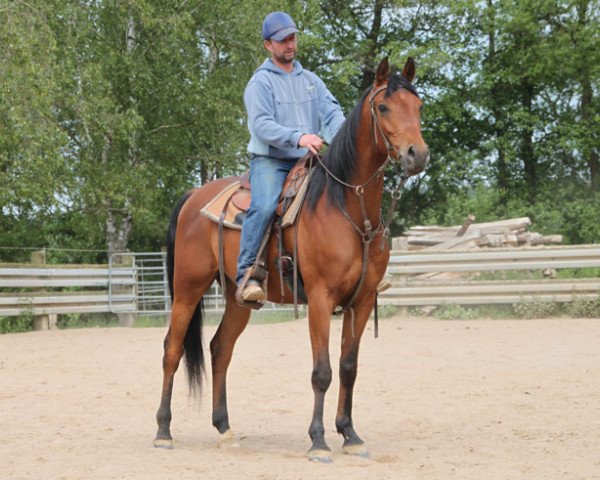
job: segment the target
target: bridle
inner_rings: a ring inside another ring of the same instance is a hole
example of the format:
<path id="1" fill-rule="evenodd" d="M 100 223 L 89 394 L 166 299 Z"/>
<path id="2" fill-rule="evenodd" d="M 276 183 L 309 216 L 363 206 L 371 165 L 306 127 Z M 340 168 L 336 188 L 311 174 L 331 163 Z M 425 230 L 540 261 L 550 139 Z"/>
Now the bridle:
<path id="1" fill-rule="evenodd" d="M 359 198 L 359 202 L 363 219 L 364 231 L 357 225 L 344 208 L 341 209 L 343 214 L 362 238 L 363 242 L 368 241 L 369 243 L 383 230 L 383 235 L 381 247 L 383 250 L 383 238 L 389 237 L 390 232 L 389 227 L 397 203 L 401 197 L 403 188 L 409 177 L 404 168 L 397 187 L 389 191 L 392 198 L 392 202 L 385 222 L 381 219 L 378 227 L 374 230 L 371 223 L 367 216 L 366 207 L 364 201 L 364 190 L 374 179 L 379 177 L 384 174 L 386 168 L 390 162 L 400 159 L 400 154 L 397 149 L 389 140 L 382 128 L 375 108 L 374 101 L 375 97 L 380 93 L 388 90 L 388 82 L 370 93 L 368 99 L 370 109 L 371 131 L 372 140 L 376 146 L 378 143 L 377 134 L 381 135 L 384 144 L 387 151 L 387 155 L 386 159 L 382 164 L 366 181 L 361 184 L 351 184 L 344 181 L 331 172 L 331 171 L 324 163 L 321 156 L 315 155 L 318 161 L 321 166 L 329 176 L 342 185 L 353 190 Z M 395 152 L 395 157 L 391 155 Z"/>
<path id="2" fill-rule="evenodd" d="M 350 299 L 342 309 L 334 312 L 334 314 L 341 314 L 350 309 L 352 316 L 351 327 L 352 333 L 354 337 L 354 315 L 352 306 L 364 282 L 367 268 L 370 244 L 376 236 L 382 233 L 381 248 L 383 250 L 385 239 L 391 234 L 389 229 L 395 208 L 402 194 L 402 190 L 409 177 L 404 167 L 397 187 L 389 190 L 392 200 L 385 222 L 382 213 L 378 226 L 374 229 L 367 215 L 364 197 L 364 190 L 375 178 L 379 178 L 383 175 L 386 168 L 393 160 L 401 159 L 397 148 L 390 142 L 379 121 L 374 102 L 375 97 L 388 89 L 388 82 L 370 93 L 368 98 L 370 110 L 371 128 L 371 134 L 374 145 L 378 144 L 377 134 L 381 135 L 387 154 L 386 160 L 382 164 L 366 181 L 358 185 L 345 182 L 334 174 L 324 163 L 320 155 L 314 155 L 326 174 L 343 186 L 354 190 L 359 200 L 363 224 L 363 229 L 354 221 L 344 207 L 341 207 L 341 212 L 361 238 L 363 243 L 363 255 L 361 276 Z M 377 313 L 375 313 L 375 336 L 378 337 L 377 318 Z"/>
<path id="3" fill-rule="evenodd" d="M 394 159 L 392 157 L 392 152 L 395 152 L 395 159 L 399 160 L 400 154 L 395 146 L 393 146 L 385 134 L 379 121 L 379 118 L 376 112 L 374 101 L 375 97 L 380 93 L 386 91 L 388 88 L 388 84 L 383 85 L 385 86 L 380 87 L 376 90 L 371 92 L 368 99 L 370 107 L 371 121 L 371 136 L 376 146 L 377 144 L 377 130 L 382 137 L 387 153 L 385 165 Z"/>

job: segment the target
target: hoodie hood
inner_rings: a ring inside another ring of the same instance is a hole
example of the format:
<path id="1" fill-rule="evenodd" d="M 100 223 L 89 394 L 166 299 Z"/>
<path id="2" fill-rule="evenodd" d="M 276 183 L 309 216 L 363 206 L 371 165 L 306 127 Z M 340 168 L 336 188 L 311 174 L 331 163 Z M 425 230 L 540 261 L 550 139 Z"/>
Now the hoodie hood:
<path id="1" fill-rule="evenodd" d="M 263 63 L 256 71 L 257 72 L 263 70 L 271 72 L 282 75 L 288 74 L 288 73 L 283 70 L 274 63 L 271 58 L 267 58 Z M 293 75 L 300 75 L 304 69 L 298 61 L 294 60 L 293 63 L 293 71 L 289 74 Z"/>

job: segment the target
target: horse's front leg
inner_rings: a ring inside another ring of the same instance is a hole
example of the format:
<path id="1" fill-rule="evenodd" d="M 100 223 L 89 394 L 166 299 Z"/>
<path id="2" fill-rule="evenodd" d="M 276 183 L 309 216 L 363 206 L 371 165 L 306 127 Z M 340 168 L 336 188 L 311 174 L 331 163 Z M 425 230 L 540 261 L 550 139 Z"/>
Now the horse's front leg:
<path id="1" fill-rule="evenodd" d="M 314 406 L 312 419 L 309 429 L 309 435 L 312 441 L 312 445 L 308 453 L 310 460 L 326 463 L 332 463 L 331 452 L 325 441 L 323 420 L 324 402 L 325 394 L 331 382 L 332 374 L 329 356 L 329 342 L 330 318 L 333 307 L 328 302 L 322 301 L 309 302 L 308 310 L 309 326 L 313 358 L 313 367 L 311 379 L 314 395 Z"/>
<path id="2" fill-rule="evenodd" d="M 353 394 L 354 386 L 357 374 L 359 349 L 360 341 L 374 304 L 374 294 L 357 305 L 354 311 L 354 321 L 350 311 L 346 312 L 343 325 L 341 345 L 341 352 L 339 370 L 340 385 L 338 406 L 336 417 L 336 430 L 344 437 L 343 451 L 347 454 L 355 455 L 367 458 L 369 454 L 363 441 L 354 430 L 352 416 Z"/>

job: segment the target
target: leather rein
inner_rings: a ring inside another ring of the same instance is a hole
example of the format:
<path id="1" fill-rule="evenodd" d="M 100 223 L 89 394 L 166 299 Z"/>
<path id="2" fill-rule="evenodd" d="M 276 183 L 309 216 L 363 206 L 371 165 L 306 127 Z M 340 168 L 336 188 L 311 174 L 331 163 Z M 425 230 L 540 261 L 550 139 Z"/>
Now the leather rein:
<path id="1" fill-rule="evenodd" d="M 351 331 L 354 338 L 354 312 L 352 307 L 363 285 L 367 270 L 370 245 L 376 236 L 382 233 L 381 248 L 383 250 L 385 238 L 390 236 L 389 228 L 396 205 L 401 197 L 404 185 L 409 178 L 406 172 L 402 174 L 398 186 L 390 191 L 392 200 L 386 220 L 381 216 L 378 227 L 374 228 L 368 217 L 364 197 L 364 190 L 374 179 L 382 176 L 389 163 L 399 158 L 399 152 L 391 143 L 382 128 L 375 110 L 374 100 L 377 95 L 388 88 L 387 84 L 370 93 L 368 100 L 370 105 L 371 133 L 375 146 L 378 142 L 377 135 L 380 134 L 387 151 L 387 158 L 377 170 L 363 183 L 356 185 L 345 182 L 334 174 L 330 170 L 323 162 L 321 156 L 315 155 L 320 165 L 331 178 L 342 185 L 353 190 L 358 197 L 362 216 L 362 228 L 353 220 L 345 208 L 341 207 L 341 212 L 361 238 L 363 245 L 363 254 L 361 276 L 348 302 L 339 310 L 333 311 L 336 315 L 344 313 L 350 309 L 351 315 Z M 377 313 L 375 313 L 375 337 L 378 337 L 377 318 Z M 391 155 L 395 152 L 395 158 Z"/>

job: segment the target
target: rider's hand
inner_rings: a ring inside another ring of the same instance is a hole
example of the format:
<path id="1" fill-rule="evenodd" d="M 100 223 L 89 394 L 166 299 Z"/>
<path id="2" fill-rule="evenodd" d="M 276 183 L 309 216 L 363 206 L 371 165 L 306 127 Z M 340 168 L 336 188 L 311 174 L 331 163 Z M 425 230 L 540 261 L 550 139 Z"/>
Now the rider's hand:
<path id="1" fill-rule="evenodd" d="M 317 135 L 313 134 L 305 134 L 300 137 L 300 139 L 298 143 L 299 147 L 304 148 L 308 148 L 313 154 L 317 154 L 320 150 L 323 144 L 323 140 Z"/>

